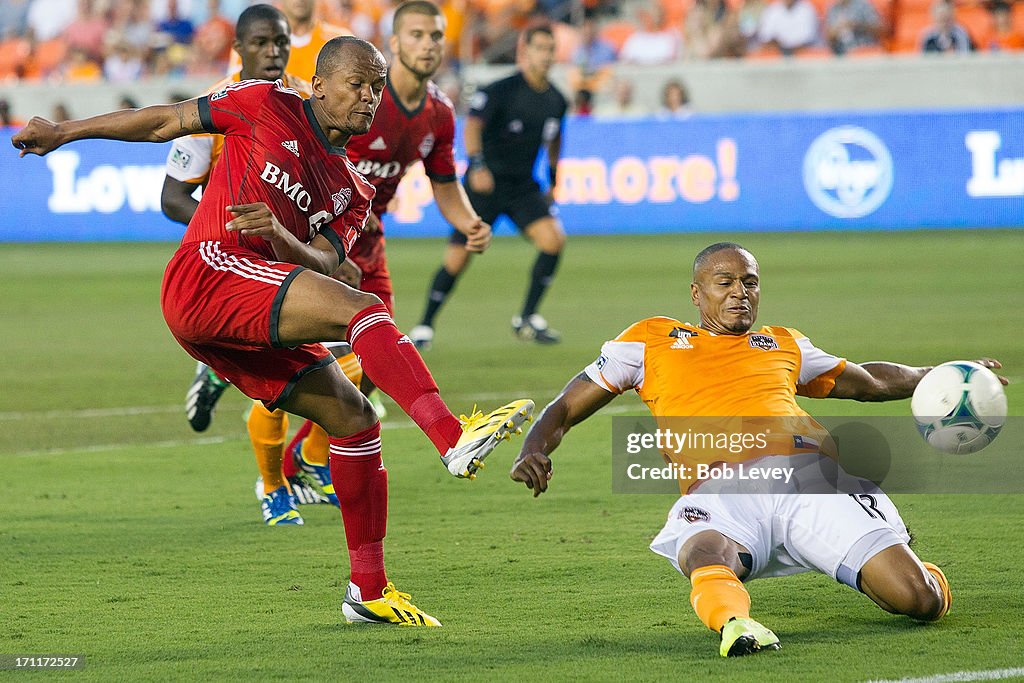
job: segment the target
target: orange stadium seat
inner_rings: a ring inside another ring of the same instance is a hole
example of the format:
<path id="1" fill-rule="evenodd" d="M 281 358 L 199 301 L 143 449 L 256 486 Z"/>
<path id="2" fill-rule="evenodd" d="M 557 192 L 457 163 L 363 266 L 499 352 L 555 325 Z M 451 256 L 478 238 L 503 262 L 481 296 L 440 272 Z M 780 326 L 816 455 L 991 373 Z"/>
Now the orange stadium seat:
<path id="1" fill-rule="evenodd" d="M 932 23 L 931 13 L 929 9 L 912 11 L 902 8 L 897 16 L 892 46 L 893 52 L 919 52 L 921 48 L 921 41 L 923 33 Z"/>
<path id="2" fill-rule="evenodd" d="M 956 19 L 968 32 L 978 49 L 986 49 L 992 32 L 992 21 L 991 14 L 985 7 L 975 4 L 957 6 L 955 12 Z"/>
<path id="3" fill-rule="evenodd" d="M 659 2 L 663 17 L 663 26 L 668 27 L 676 27 L 681 26 L 689 9 L 692 5 L 692 0 L 661 0 Z"/>
<path id="4" fill-rule="evenodd" d="M 1014 30 L 1019 33 L 1024 34 L 1024 2 L 1015 2 L 1012 7 L 1012 21 Z"/>
<path id="5" fill-rule="evenodd" d="M 57 68 L 65 59 L 67 52 L 67 45 L 61 38 L 54 38 L 49 40 L 38 43 L 36 46 L 31 59 L 36 78 L 44 78 Z"/>
<path id="6" fill-rule="evenodd" d="M 627 39 L 636 31 L 636 27 L 632 22 L 625 20 L 621 20 L 607 23 L 600 29 L 600 36 L 612 44 L 617 53 L 620 52 Z"/>
<path id="7" fill-rule="evenodd" d="M 25 64 L 30 54 L 31 47 L 27 38 L 13 37 L 0 42 L 0 80 L 18 77 L 20 68 Z"/>

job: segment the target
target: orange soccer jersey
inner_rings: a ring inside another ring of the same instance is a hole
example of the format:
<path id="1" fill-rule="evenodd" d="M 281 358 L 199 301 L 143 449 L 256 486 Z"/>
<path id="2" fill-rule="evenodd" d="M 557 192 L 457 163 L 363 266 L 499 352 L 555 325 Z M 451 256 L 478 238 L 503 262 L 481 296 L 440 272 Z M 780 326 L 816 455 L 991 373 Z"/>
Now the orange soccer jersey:
<path id="1" fill-rule="evenodd" d="M 667 317 L 654 317 L 636 323 L 602 347 L 601 357 L 584 370 L 589 378 L 613 394 L 635 389 L 662 427 L 669 424 L 668 418 L 714 417 L 743 419 L 699 422 L 705 425 L 716 424 L 747 432 L 765 428 L 773 433 L 767 446 L 738 453 L 714 453 L 716 462 L 737 462 L 765 455 L 789 455 L 809 451 L 797 435 L 812 437 L 807 443 L 817 448 L 822 429 L 797 404 L 795 396 L 827 397 L 847 362 L 817 348 L 797 330 L 784 327 L 766 327 L 740 335 L 716 335 L 695 326 Z"/>

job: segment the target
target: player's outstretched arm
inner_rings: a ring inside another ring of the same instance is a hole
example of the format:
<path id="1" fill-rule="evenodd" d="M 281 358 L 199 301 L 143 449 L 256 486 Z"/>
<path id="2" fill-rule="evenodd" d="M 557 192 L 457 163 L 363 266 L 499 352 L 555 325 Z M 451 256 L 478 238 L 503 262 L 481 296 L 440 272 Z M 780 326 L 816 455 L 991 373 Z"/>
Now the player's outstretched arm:
<path id="1" fill-rule="evenodd" d="M 204 131 L 199 113 L 198 98 L 170 105 L 155 105 L 132 110 L 121 110 L 85 119 L 55 123 L 40 117 L 33 117 L 26 126 L 12 137 L 12 143 L 20 152 L 19 156 L 34 154 L 42 156 L 72 141 L 83 139 L 108 139 L 135 142 L 162 142 L 186 135 Z"/>
<path id="2" fill-rule="evenodd" d="M 491 242 L 491 226 L 484 222 L 473 209 L 461 184 L 455 181 L 441 182 L 432 179 L 431 183 L 434 196 L 439 209 L 446 220 L 450 224 L 457 230 L 467 236 L 466 250 L 477 253 L 484 252 Z"/>
<path id="3" fill-rule="evenodd" d="M 914 367 L 888 362 L 877 361 L 860 364 L 848 362 L 845 369 L 836 379 L 835 385 L 828 398 L 842 398 L 873 402 L 903 399 L 911 397 L 917 385 L 932 367 Z M 989 369 L 1001 369 L 1001 363 L 995 359 L 983 358 L 975 361 Z M 1005 385 L 1008 381 L 1000 376 L 1000 381 Z"/>
<path id="4" fill-rule="evenodd" d="M 547 405 L 525 438 L 521 451 L 509 474 L 513 480 L 522 482 L 533 491 L 535 498 L 547 490 L 552 468 L 549 456 L 558 446 L 570 428 L 586 419 L 611 401 L 617 395 L 598 386 L 583 372 L 570 381 L 560 394 Z"/>

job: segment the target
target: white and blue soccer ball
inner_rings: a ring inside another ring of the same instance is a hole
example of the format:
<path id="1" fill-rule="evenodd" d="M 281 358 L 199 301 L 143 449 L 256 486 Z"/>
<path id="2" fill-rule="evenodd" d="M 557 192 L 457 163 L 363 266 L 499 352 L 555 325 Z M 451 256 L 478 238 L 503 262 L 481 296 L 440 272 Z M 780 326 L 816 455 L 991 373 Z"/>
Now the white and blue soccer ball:
<path id="1" fill-rule="evenodd" d="M 937 366 L 925 375 L 914 391 L 911 407 L 919 432 L 930 445 L 943 452 L 957 454 L 974 453 L 987 446 L 999 433 L 1007 417 L 1007 400 L 1002 385 L 995 374 L 978 363 L 967 361 L 950 361 Z"/>

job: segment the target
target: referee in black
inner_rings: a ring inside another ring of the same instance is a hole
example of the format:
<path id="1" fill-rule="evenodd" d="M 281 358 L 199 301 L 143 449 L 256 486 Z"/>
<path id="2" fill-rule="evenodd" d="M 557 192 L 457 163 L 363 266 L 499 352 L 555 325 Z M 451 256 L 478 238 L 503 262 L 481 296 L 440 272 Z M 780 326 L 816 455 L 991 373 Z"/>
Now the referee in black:
<path id="1" fill-rule="evenodd" d="M 547 79 L 555 57 L 555 40 L 550 27 L 541 25 L 526 29 L 521 40 L 519 57 L 520 69 L 513 75 L 481 89 L 473 96 L 464 134 L 469 166 L 464 182 L 471 204 L 485 222 L 492 223 L 502 214 L 507 215 L 538 250 L 522 311 L 512 318 L 513 331 L 521 339 L 546 344 L 558 343 L 560 337 L 537 312 L 539 302 L 553 279 L 566 238 L 552 199 L 561 144 L 562 127 L 568 107 L 566 99 Z M 429 348 L 434 336 L 433 324 L 438 311 L 452 291 L 459 274 L 467 267 L 470 257 L 463 234 L 453 230 L 441 267 L 434 276 L 423 318 L 408 334 L 421 351 Z M 549 164 L 548 175 L 550 189 L 545 194 L 532 175 L 541 145 L 546 146 Z"/>

